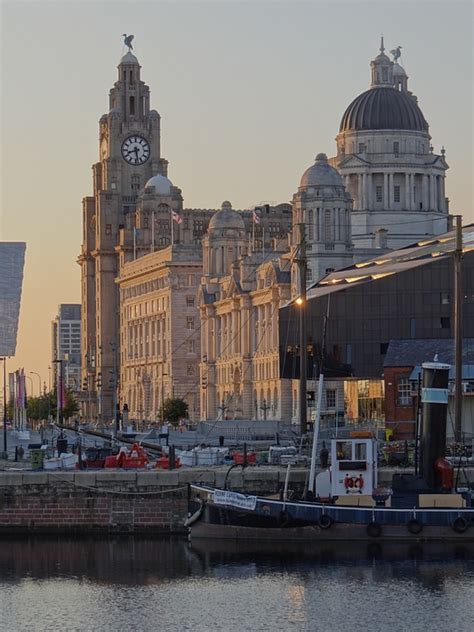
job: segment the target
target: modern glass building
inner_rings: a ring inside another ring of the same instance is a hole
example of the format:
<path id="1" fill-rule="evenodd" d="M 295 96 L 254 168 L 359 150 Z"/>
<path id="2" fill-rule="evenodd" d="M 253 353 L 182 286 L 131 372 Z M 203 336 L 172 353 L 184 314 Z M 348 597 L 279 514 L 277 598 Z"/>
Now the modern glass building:
<path id="1" fill-rule="evenodd" d="M 20 310 L 23 278 L 26 247 L 25 242 L 0 242 L 0 357 L 11 357 L 15 355 L 16 350 L 18 326 Z"/>

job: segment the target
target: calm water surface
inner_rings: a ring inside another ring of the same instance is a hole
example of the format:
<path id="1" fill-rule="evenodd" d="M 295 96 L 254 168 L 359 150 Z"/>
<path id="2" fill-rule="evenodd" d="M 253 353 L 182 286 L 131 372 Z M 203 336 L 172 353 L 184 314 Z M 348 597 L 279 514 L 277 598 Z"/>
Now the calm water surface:
<path id="1" fill-rule="evenodd" d="M 412 632 L 434 629 L 462 632 L 474 630 L 474 546 L 435 545 L 411 547 L 396 545 L 329 545 L 313 547 L 239 545 L 218 542 L 189 544 L 181 540 L 4 540 L 0 541 L 0 630 L 12 632 L 35 631 L 194 631 L 264 631 L 271 630 L 377 632 L 408 630 Z"/>

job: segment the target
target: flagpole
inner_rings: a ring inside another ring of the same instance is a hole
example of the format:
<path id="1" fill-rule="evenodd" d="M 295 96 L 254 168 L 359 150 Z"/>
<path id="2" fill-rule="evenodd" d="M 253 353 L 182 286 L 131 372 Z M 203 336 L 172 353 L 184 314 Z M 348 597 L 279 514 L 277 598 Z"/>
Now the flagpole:
<path id="1" fill-rule="evenodd" d="M 171 230 L 171 245 L 175 244 L 174 243 L 174 229 L 173 222 L 174 222 L 172 213 L 172 209 L 170 207 L 170 212 Z"/>
<path id="2" fill-rule="evenodd" d="M 152 214 L 152 252 L 154 252 L 155 248 L 155 212 L 153 209 Z"/>
<path id="3" fill-rule="evenodd" d="M 136 227 L 134 227 L 133 230 L 133 258 L 135 261 L 136 257 Z"/>
<path id="4" fill-rule="evenodd" d="M 264 226 L 262 226 L 262 262 L 265 258 L 265 235 Z"/>

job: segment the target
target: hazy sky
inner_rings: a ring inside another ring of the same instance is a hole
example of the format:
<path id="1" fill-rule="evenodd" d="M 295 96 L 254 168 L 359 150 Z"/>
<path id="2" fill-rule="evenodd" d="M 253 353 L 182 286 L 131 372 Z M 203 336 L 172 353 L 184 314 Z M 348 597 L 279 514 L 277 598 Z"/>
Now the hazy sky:
<path id="1" fill-rule="evenodd" d="M 142 79 L 151 87 L 152 105 L 162 115 L 162 152 L 170 162 L 169 177 L 182 189 L 187 207 L 217 208 L 225 198 L 241 209 L 262 201 L 289 201 L 297 188 L 301 174 L 319 152 L 336 153 L 334 140 L 344 108 L 369 85 L 369 64 L 378 51 L 380 35 L 383 31 L 387 50 L 402 44 L 402 60 L 410 78 L 409 82 L 430 125 L 435 152 L 445 145 L 449 166 L 447 188 L 451 211 L 463 214 L 466 220 L 474 221 L 472 180 L 473 168 L 473 6 L 471 2 L 402 1 L 346 2 L 291 1 L 215 2 L 5 1 L 1 3 L 2 38 L 1 81 L 2 138 L 0 239 L 27 241 L 27 258 L 17 354 L 10 367 L 25 366 L 26 371 L 39 371 L 46 381 L 50 355 L 50 324 L 59 303 L 80 302 L 79 267 L 75 262 L 81 243 L 81 198 L 92 193 L 91 165 L 98 159 L 98 119 L 107 111 L 109 90 L 116 79 L 116 67 L 122 53 L 122 33 L 133 33 L 135 52 L 142 66 Z"/>

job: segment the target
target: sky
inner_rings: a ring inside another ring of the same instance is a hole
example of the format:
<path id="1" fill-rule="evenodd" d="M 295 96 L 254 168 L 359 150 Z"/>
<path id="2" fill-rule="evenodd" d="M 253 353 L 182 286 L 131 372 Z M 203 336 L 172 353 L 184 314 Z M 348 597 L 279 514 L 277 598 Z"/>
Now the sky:
<path id="1" fill-rule="evenodd" d="M 2 0 L 0 7 L 1 29 L 1 192 L 0 239 L 28 242 L 17 353 L 9 363 L 10 370 L 23 366 L 26 372 L 35 371 L 47 382 L 50 362 L 50 325 L 60 303 L 80 303 L 80 269 L 76 262 L 81 242 L 81 199 L 92 192 L 91 166 L 98 158 L 98 120 L 108 107 L 108 93 L 116 79 L 118 62 L 124 51 L 121 33 L 134 33 L 134 52 L 142 65 L 142 79 L 151 87 L 151 106 L 162 115 L 162 155 L 170 161 L 169 178 L 182 189 L 186 207 L 217 208 L 228 198 L 235 208 L 247 208 L 256 203 L 290 201 L 302 174 L 320 151 L 334 156 L 336 136 L 342 114 L 349 103 L 369 86 L 371 60 L 376 56 L 382 32 L 387 50 L 402 44 L 402 62 L 409 76 L 409 83 L 429 124 L 435 153 L 445 146 L 448 164 L 447 189 L 451 212 L 463 214 L 465 221 L 473 221 L 473 4 L 469 1 L 379 0 L 371 2 L 316 1 L 189 2 L 45 1 Z M 39 380 L 32 375 L 36 393 Z"/>

